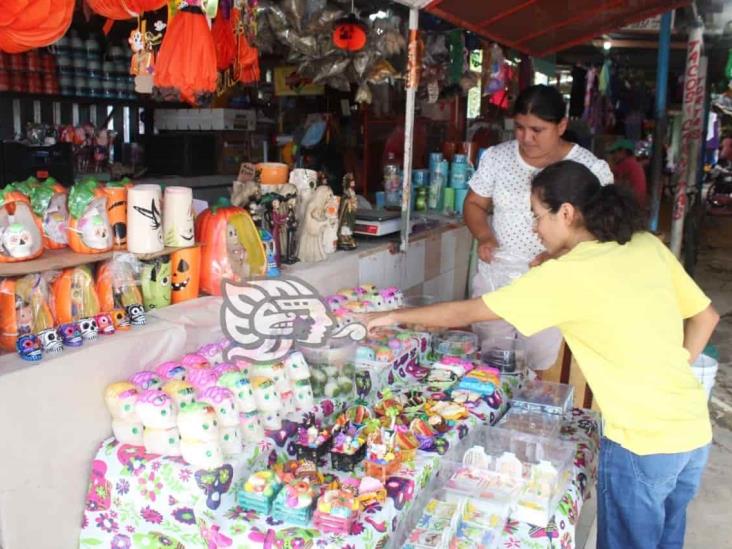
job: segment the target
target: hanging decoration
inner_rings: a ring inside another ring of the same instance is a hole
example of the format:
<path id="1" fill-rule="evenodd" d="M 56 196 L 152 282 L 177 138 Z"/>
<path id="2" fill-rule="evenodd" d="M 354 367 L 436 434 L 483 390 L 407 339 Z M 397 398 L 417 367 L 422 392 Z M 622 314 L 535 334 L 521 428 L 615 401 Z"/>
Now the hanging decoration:
<path id="1" fill-rule="evenodd" d="M 141 16 L 145 12 L 149 12 L 157 10 L 165 6 L 168 0 L 85 0 L 92 11 L 109 19 L 114 20 L 125 20 Z"/>
<path id="2" fill-rule="evenodd" d="M 0 51 L 8 53 L 18 53 L 52 44 L 64 35 L 71 24 L 75 0 L 3 0 L 0 18 Z"/>
<path id="3" fill-rule="evenodd" d="M 131 59 L 130 74 L 135 76 L 135 91 L 139 93 L 144 93 L 148 94 L 152 93 L 153 83 L 153 77 L 155 65 L 155 57 L 154 48 L 160 44 L 163 35 L 161 31 L 165 28 L 165 24 L 161 21 L 155 21 L 156 34 L 147 31 L 147 22 L 138 18 L 138 27 L 131 32 L 128 42 L 133 53 Z"/>
<path id="4" fill-rule="evenodd" d="M 368 28 L 356 17 L 355 13 L 350 13 L 348 16 L 337 21 L 332 34 L 332 39 L 333 43 L 337 48 L 351 53 L 360 51 L 366 46 Z"/>

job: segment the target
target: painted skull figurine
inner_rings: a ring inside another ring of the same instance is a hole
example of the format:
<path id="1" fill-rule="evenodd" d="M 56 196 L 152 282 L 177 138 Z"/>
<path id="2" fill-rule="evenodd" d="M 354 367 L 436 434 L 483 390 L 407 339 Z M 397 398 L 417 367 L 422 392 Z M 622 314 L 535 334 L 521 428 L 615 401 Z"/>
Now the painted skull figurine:
<path id="1" fill-rule="evenodd" d="M 130 329 L 130 320 L 125 310 L 121 308 L 119 309 L 114 309 L 111 314 L 115 330 L 125 331 Z"/>
<path id="2" fill-rule="evenodd" d="M 134 304 L 126 306 L 126 311 L 132 325 L 137 326 L 144 325 L 146 322 L 146 318 L 144 309 L 143 305 L 139 304 Z"/>
<path id="3" fill-rule="evenodd" d="M 115 329 L 112 317 L 110 313 L 100 313 L 95 316 L 95 318 L 99 331 L 99 333 L 103 335 L 110 335 L 115 333 Z"/>
<path id="4" fill-rule="evenodd" d="M 218 420 L 214 408 L 206 403 L 198 402 L 194 403 L 180 410 L 178 417 L 178 426 L 182 439 L 196 441 L 214 441 L 218 444 L 219 436 Z"/>
<path id="5" fill-rule="evenodd" d="M 40 331 L 38 335 L 43 351 L 47 353 L 55 353 L 63 351 L 63 343 L 61 337 L 55 328 L 50 328 Z"/>
<path id="6" fill-rule="evenodd" d="M 238 412 L 235 397 L 231 390 L 222 387 L 212 386 L 207 388 L 198 395 L 198 400 L 212 406 L 215 410 L 219 424 L 223 427 L 234 427 L 238 426 L 239 422 Z"/>
<path id="7" fill-rule="evenodd" d="M 310 378 L 310 372 L 309 367 L 302 353 L 298 351 L 296 351 L 287 356 L 284 361 L 287 373 L 290 380 L 295 381 Z"/>
<path id="8" fill-rule="evenodd" d="M 184 381 L 187 376 L 187 368 L 182 363 L 175 361 L 167 361 L 157 366 L 155 372 L 162 378 L 166 380 L 172 380 L 174 379 Z"/>
<path id="9" fill-rule="evenodd" d="M 3 230 L 0 230 L 0 243 L 4 252 L 8 256 L 19 259 L 28 258 L 33 254 L 33 239 L 31 233 L 26 227 L 19 223 L 12 223 Z"/>
<path id="10" fill-rule="evenodd" d="M 64 345 L 70 347 L 77 347 L 83 345 L 83 339 L 77 322 L 69 322 L 59 325 L 58 332 L 61 336 Z"/>
<path id="11" fill-rule="evenodd" d="M 217 381 L 217 385 L 228 389 L 233 393 L 236 400 L 238 412 L 244 413 L 256 411 L 256 404 L 250 383 L 245 372 L 229 372 L 222 375 Z"/>
<path id="12" fill-rule="evenodd" d="M 42 357 L 41 344 L 39 338 L 33 334 L 25 334 L 18 337 L 16 344 L 16 348 L 21 358 L 28 361 L 39 361 Z"/>
<path id="13" fill-rule="evenodd" d="M 110 414 L 114 419 L 118 419 L 135 423 L 139 423 L 139 418 L 136 411 L 136 404 L 139 391 L 131 382 L 122 381 L 108 385 L 105 390 L 105 403 Z"/>
<path id="14" fill-rule="evenodd" d="M 170 381 L 166 382 L 162 389 L 173 401 L 178 411 L 179 411 L 191 405 L 195 400 L 195 390 L 191 384 L 185 381 L 177 379 L 171 379 Z"/>
<path id="15" fill-rule="evenodd" d="M 96 320 L 92 317 L 80 319 L 79 324 L 82 338 L 88 341 L 97 339 L 99 330 Z"/>

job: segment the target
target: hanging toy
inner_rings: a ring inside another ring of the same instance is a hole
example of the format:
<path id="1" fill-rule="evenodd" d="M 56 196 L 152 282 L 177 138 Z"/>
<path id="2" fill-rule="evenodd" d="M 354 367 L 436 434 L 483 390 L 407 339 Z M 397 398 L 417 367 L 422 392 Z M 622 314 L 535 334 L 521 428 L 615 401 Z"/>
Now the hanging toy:
<path id="1" fill-rule="evenodd" d="M 148 94 L 152 93 L 153 83 L 153 76 L 155 69 L 155 58 L 154 47 L 158 46 L 162 39 L 162 31 L 166 25 L 161 21 L 155 21 L 155 28 L 158 33 L 154 34 L 147 31 L 147 22 L 138 18 L 138 27 L 132 31 L 128 39 L 128 42 L 133 53 L 131 59 L 130 74 L 135 76 L 135 91 L 138 93 L 144 93 Z"/>
<path id="2" fill-rule="evenodd" d="M 366 25 L 358 19 L 354 11 L 354 4 L 352 0 L 351 5 L 351 12 L 344 18 L 337 20 L 333 29 L 332 36 L 332 41 L 335 47 L 352 53 L 360 51 L 366 46 L 368 34 L 368 29 Z"/>

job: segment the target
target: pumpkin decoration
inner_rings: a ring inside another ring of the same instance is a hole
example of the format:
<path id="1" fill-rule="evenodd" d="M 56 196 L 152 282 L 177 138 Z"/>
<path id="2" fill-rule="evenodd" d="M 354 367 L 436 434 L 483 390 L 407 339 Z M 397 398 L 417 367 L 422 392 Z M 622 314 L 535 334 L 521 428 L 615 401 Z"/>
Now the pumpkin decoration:
<path id="1" fill-rule="evenodd" d="M 8 351 L 14 351 L 17 338 L 22 335 L 35 334 L 54 326 L 54 317 L 52 311 L 52 297 L 45 279 L 41 274 L 31 274 L 17 279 L 5 279 L 0 282 L 0 349 Z"/>
<path id="2" fill-rule="evenodd" d="M 61 275 L 53 284 L 53 294 L 55 303 L 57 320 L 61 324 L 92 317 L 100 313 L 100 306 L 92 275 L 89 266 L 80 266 L 63 270 Z"/>
<path id="3" fill-rule="evenodd" d="M 33 214 L 28 197 L 10 186 L 0 193 L 0 263 L 7 263 L 31 260 L 39 256 L 43 252 L 42 239 L 42 234 L 37 220 Z"/>
<path id="4" fill-rule="evenodd" d="M 107 196 L 95 180 L 86 180 L 75 184 L 71 187 L 68 198 L 69 220 L 67 231 L 69 247 L 76 252 L 89 254 L 105 252 L 112 249 L 112 233 L 107 214 Z"/>
<path id="5" fill-rule="evenodd" d="M 144 308 L 148 310 L 165 307 L 171 305 L 171 264 L 169 255 L 165 255 L 148 261 L 142 261 L 143 266 L 141 276 L 141 283 Z"/>
<path id="6" fill-rule="evenodd" d="M 124 180 L 119 182 L 110 182 L 105 185 L 103 190 L 107 198 L 107 215 L 112 233 L 113 250 L 127 250 L 127 189 L 133 185 L 129 180 Z"/>
<path id="7" fill-rule="evenodd" d="M 68 243 L 67 227 L 68 223 L 67 192 L 65 188 L 53 178 L 49 178 L 44 181 L 35 185 L 30 190 L 30 195 L 32 210 L 36 216 L 37 222 L 42 231 L 43 245 L 44 249 L 59 249 L 67 247 Z"/>
<path id="8" fill-rule="evenodd" d="M 266 270 L 267 262 L 264 248 L 257 228 L 246 210 L 231 205 L 227 199 L 221 198 L 217 203 L 199 214 L 196 220 L 196 238 L 201 244 L 201 266 L 200 287 L 202 291 L 212 295 L 221 295 L 222 278 L 239 282 L 255 276 L 263 276 Z"/>
<path id="9" fill-rule="evenodd" d="M 172 270 L 171 287 L 171 299 L 173 304 L 192 299 L 198 296 L 199 290 L 201 263 L 201 247 L 192 247 L 175 251 L 171 255 L 171 266 Z"/>
<path id="10" fill-rule="evenodd" d="M 338 20 L 335 24 L 332 35 L 332 41 L 335 47 L 352 53 L 357 52 L 363 49 L 367 42 L 367 28 L 365 24 L 358 19 L 354 13 L 350 13 L 347 17 Z"/>
<path id="11" fill-rule="evenodd" d="M 128 306 L 138 305 L 142 306 L 143 298 L 136 279 L 136 266 L 123 257 L 106 261 L 100 264 L 97 269 L 96 284 L 96 290 L 102 312 L 112 312 L 118 310 L 124 311 Z"/>

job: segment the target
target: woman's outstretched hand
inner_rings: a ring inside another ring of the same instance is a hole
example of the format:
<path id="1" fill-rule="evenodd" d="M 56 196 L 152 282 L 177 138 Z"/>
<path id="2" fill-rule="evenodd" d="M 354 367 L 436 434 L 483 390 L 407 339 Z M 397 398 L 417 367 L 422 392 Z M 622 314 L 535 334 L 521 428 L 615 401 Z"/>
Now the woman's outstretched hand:
<path id="1" fill-rule="evenodd" d="M 366 329 L 370 332 L 377 328 L 381 327 L 390 326 L 396 323 L 392 316 L 391 312 L 375 312 L 373 313 L 362 313 L 354 315 L 355 320 L 368 328 Z"/>

